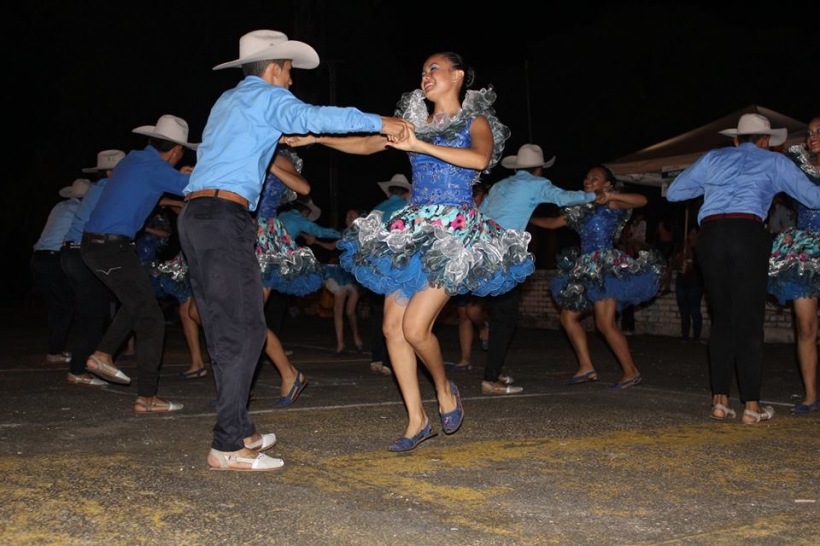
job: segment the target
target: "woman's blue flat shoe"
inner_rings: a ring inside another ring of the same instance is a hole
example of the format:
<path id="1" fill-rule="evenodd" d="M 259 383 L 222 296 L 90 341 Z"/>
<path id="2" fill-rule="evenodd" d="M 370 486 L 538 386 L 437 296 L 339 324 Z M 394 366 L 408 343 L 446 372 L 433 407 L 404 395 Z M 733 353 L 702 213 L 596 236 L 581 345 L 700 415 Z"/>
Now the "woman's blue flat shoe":
<path id="1" fill-rule="evenodd" d="M 440 413 L 441 424 L 442 428 L 446 434 L 453 434 L 459 429 L 463 421 L 464 412 L 460 395 L 458 388 L 452 380 L 449 381 L 452 391 L 456 399 L 456 408 L 450 412 L 444 413 Z"/>
<path id="2" fill-rule="evenodd" d="M 791 409 L 791 413 L 798 415 L 806 414 L 807 413 L 820 410 L 820 401 L 817 401 L 812 404 L 800 404 L 795 406 Z"/>
<path id="3" fill-rule="evenodd" d="M 270 407 L 280 408 L 287 407 L 294 403 L 302 391 L 307 385 L 306 379 L 302 373 L 298 371 L 297 377 L 287 396 L 277 398 L 270 402 Z"/>
<path id="4" fill-rule="evenodd" d="M 398 452 L 408 451 L 414 449 L 422 442 L 437 435 L 438 434 L 432 432 L 430 422 L 428 418 L 426 426 L 417 434 L 411 438 L 406 437 L 402 437 L 394 441 L 388 448 L 389 451 Z"/>
<path id="5" fill-rule="evenodd" d="M 610 384 L 607 388 L 610 390 L 623 390 L 642 383 L 643 379 L 640 374 L 632 378 L 619 383 Z"/>
<path id="6" fill-rule="evenodd" d="M 587 382 L 594 382 L 598 380 L 597 372 L 593 370 L 579 376 L 574 376 L 569 378 L 566 382 L 567 385 L 573 385 L 582 383 Z"/>

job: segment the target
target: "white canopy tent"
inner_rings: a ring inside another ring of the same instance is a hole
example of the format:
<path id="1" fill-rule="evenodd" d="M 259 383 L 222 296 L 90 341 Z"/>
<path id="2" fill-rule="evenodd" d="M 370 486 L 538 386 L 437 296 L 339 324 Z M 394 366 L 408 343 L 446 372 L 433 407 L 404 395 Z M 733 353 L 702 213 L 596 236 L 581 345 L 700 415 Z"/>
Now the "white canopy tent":
<path id="1" fill-rule="evenodd" d="M 695 129 L 638 151 L 605 164 L 615 175 L 618 180 L 634 184 L 661 187 L 664 195 L 665 186 L 681 171 L 711 149 L 732 145 L 732 139 L 718 133 L 721 130 L 736 127 L 740 117 L 748 113 L 757 113 L 768 118 L 773 128 L 788 128 L 789 134 L 785 147 L 803 141 L 807 124 L 764 107 L 753 104 Z"/>

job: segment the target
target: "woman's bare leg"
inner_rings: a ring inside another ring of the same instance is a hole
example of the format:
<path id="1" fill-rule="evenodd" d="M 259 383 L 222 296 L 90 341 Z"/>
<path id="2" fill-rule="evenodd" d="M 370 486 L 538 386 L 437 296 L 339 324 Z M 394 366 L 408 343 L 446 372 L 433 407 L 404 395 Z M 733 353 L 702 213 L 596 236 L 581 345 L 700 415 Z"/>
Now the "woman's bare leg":
<path id="1" fill-rule="evenodd" d="M 817 384 L 818 350 L 817 342 L 818 326 L 817 310 L 818 298 L 800 298 L 793 301 L 797 327 L 797 352 L 804 390 L 804 398 L 802 404 L 810 405 L 817 402 Z"/>
<path id="2" fill-rule="evenodd" d="M 363 346 L 362 338 L 361 338 L 358 327 L 358 318 L 356 312 L 359 299 L 359 293 L 355 288 L 348 291 L 345 303 L 345 313 L 353 338 L 355 347 L 358 348 Z"/>
<path id="3" fill-rule="evenodd" d="M 199 317 L 194 298 L 190 297 L 179 305 L 178 311 L 183 331 L 191 360 L 190 367 L 183 373 L 190 374 L 204 368 L 199 332 L 200 326 L 194 316 Z M 192 317 L 191 308 L 194 307 L 194 314 Z"/>
<path id="4" fill-rule="evenodd" d="M 620 383 L 631 379 L 639 375 L 639 371 L 635 365 L 626 338 L 618 326 L 616 315 L 617 303 L 615 299 L 611 298 L 605 300 L 594 302 L 595 323 L 597 328 L 604 336 L 606 340 L 616 357 L 622 369 L 622 377 L 616 382 Z"/>
<path id="5" fill-rule="evenodd" d="M 333 316 L 336 339 L 336 352 L 339 353 L 345 349 L 344 332 L 344 318 L 345 302 L 347 298 L 347 292 L 341 289 L 339 292 L 334 294 L 334 303 Z"/>
<path id="6" fill-rule="evenodd" d="M 398 383 L 408 414 L 408 424 L 404 436 L 409 437 L 416 435 L 425 425 L 428 419 L 422 404 L 418 378 L 417 361 L 417 353 L 433 378 L 441 412 L 450 412 L 456 408 L 456 400 L 448 383 L 438 341 L 432 333 L 432 328 L 435 320 L 449 298 L 443 290 L 429 288 L 415 294 L 406 306 L 398 304 L 396 294 L 386 297 L 383 328 L 394 374 Z"/>
<path id="7" fill-rule="evenodd" d="M 561 324 L 564 329 L 575 352 L 578 363 L 578 369 L 573 377 L 579 377 L 594 370 L 588 346 L 587 334 L 581 323 L 581 321 L 585 314 L 565 309 L 561 311 L 560 318 Z"/>

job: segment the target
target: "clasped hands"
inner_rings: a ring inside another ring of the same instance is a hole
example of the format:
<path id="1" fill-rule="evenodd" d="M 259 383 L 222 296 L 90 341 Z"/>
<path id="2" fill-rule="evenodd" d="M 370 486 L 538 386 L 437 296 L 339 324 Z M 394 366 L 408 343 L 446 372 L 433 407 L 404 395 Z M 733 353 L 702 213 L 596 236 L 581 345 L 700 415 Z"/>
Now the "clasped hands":
<path id="1" fill-rule="evenodd" d="M 408 151 L 412 151 L 410 147 L 415 140 L 415 128 L 413 124 L 401 118 L 381 116 L 382 127 L 379 133 L 387 139 L 387 145 Z M 320 141 L 320 136 L 311 134 L 305 135 L 284 135 L 279 139 L 279 143 L 287 145 L 291 147 L 299 147 L 314 144 Z"/>

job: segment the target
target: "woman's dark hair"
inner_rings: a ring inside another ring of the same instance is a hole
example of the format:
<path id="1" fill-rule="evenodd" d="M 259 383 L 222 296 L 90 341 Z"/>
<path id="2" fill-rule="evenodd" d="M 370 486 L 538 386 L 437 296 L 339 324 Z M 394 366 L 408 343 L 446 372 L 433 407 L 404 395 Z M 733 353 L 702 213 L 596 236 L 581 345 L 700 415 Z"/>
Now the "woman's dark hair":
<path id="1" fill-rule="evenodd" d="M 598 164 L 592 168 L 597 168 L 602 170 L 605 174 L 604 179 L 610 182 L 612 186 L 615 186 L 618 182 L 612 170 L 604 165 Z"/>
<path id="2" fill-rule="evenodd" d="M 459 95 L 462 100 L 466 94 L 466 90 L 470 88 L 475 83 L 475 72 L 473 68 L 465 63 L 461 55 L 455 52 L 449 51 L 451 52 L 441 52 L 437 54 L 445 58 L 450 64 L 453 69 L 458 70 L 462 70 L 464 74 L 463 82 L 460 91 Z"/>

